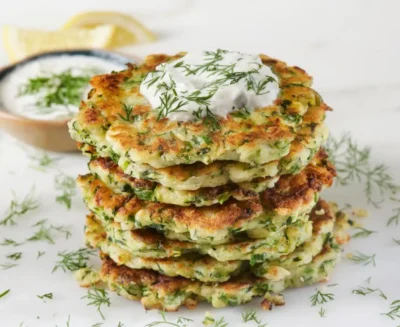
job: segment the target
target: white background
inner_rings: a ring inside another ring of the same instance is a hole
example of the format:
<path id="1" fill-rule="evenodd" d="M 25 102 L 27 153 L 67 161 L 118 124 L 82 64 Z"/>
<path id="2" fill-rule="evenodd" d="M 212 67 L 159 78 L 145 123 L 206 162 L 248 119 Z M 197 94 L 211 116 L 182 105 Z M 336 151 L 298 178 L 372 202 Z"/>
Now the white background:
<path id="1" fill-rule="evenodd" d="M 223 48 L 248 52 L 262 52 L 306 69 L 315 79 L 315 87 L 334 110 L 327 118 L 333 134 L 338 135 L 343 131 L 350 131 L 360 144 L 373 146 L 373 161 L 383 162 L 391 167 L 396 179 L 400 184 L 400 133 L 399 129 L 400 111 L 400 1 L 372 1 L 368 0 L 312 1 L 164 1 L 82 0 L 78 1 L 30 0 L 0 0 L 0 23 L 35 28 L 57 29 L 71 16 L 82 10 L 117 10 L 134 15 L 159 36 L 159 42 L 126 48 L 124 52 L 140 57 L 153 52 L 173 53 L 184 50 Z M 86 301 L 79 298 L 87 293 L 78 287 L 69 275 L 62 272 L 51 274 L 57 252 L 66 249 L 74 250 L 82 246 L 83 217 L 86 211 L 78 194 L 74 199 L 73 209 L 69 212 L 54 201 L 53 177 L 57 169 L 72 175 L 86 172 L 85 159 L 79 155 L 65 155 L 53 172 L 41 173 L 30 169 L 26 152 L 13 141 L 3 135 L 0 139 L 0 216 L 6 210 L 11 199 L 10 188 L 15 189 L 18 194 L 25 194 L 34 182 L 42 207 L 34 214 L 24 217 L 18 226 L 6 229 L 0 226 L 0 240 L 7 236 L 22 239 L 32 235 L 31 225 L 40 219 L 47 218 L 56 224 L 70 225 L 73 231 L 73 238 L 67 241 L 60 236 L 55 247 L 42 243 L 24 248 L 24 257 L 19 267 L 12 270 L 0 271 L 0 291 L 11 288 L 10 294 L 0 300 L 0 327 L 16 327 L 24 321 L 24 326 L 65 326 L 66 318 L 71 315 L 71 327 L 89 327 L 101 320 L 93 307 L 86 307 Z M 367 228 L 380 231 L 367 239 L 354 241 L 346 248 L 346 252 L 357 250 L 367 253 L 377 253 L 377 268 L 358 266 L 344 259 L 331 281 L 340 284 L 334 289 L 335 301 L 326 304 L 327 318 L 320 318 L 318 314 L 319 307 L 310 307 L 309 296 L 314 293 L 314 288 L 287 292 L 287 305 L 272 312 L 261 312 L 260 316 L 272 327 L 291 326 L 348 326 L 395 327 L 400 325 L 400 320 L 393 321 L 379 314 L 388 311 L 390 301 L 385 301 L 374 295 L 362 297 L 351 294 L 352 290 L 372 275 L 371 287 L 380 287 L 392 301 L 400 298 L 400 248 L 392 241 L 393 237 L 400 239 L 400 226 L 389 228 L 385 226 L 393 205 L 386 202 L 380 210 L 370 209 L 371 216 L 364 222 Z M 125 327 L 142 326 L 159 318 L 156 312 L 145 312 L 138 303 L 131 303 L 112 294 L 112 307 L 104 310 L 107 319 L 103 326 L 117 326 L 119 320 Z M 179 314 L 201 321 L 207 309 L 217 317 L 223 316 L 230 322 L 229 327 L 241 326 L 240 313 L 245 309 L 210 310 L 210 306 L 205 305 L 192 312 L 183 309 Z M 346 188 L 335 188 L 327 193 L 326 198 L 365 207 L 362 186 L 353 185 Z M 35 295 L 54 292 L 54 300 L 44 304 Z M 46 255 L 39 261 L 35 258 L 37 250 L 46 250 Z M 0 261 L 11 251 L 0 247 Z M 0 50 L 0 63 L 7 64 L 5 53 Z M 256 301 L 245 308 L 259 308 Z"/>

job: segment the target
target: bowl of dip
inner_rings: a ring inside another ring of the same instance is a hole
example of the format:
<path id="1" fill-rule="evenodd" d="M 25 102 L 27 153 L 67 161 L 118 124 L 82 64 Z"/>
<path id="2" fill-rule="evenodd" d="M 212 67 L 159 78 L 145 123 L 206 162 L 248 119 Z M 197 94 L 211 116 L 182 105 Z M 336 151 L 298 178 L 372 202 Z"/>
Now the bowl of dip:
<path id="1" fill-rule="evenodd" d="M 138 62 L 133 58 L 103 50 L 66 50 L 42 53 L 25 59 L 0 70 L 0 128 L 17 139 L 27 144 L 47 150 L 60 152 L 77 150 L 76 143 L 69 137 L 67 123 L 78 110 L 81 100 L 85 99 L 91 88 L 89 81 L 92 76 L 123 70 L 127 62 Z"/>

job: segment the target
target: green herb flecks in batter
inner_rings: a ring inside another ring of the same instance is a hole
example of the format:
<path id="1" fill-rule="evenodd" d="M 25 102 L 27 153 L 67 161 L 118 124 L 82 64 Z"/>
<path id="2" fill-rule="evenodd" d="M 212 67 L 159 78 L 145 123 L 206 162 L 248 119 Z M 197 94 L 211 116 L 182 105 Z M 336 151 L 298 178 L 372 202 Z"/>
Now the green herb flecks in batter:
<path id="1" fill-rule="evenodd" d="M 56 198 L 56 202 L 63 204 L 69 209 L 71 208 L 72 201 L 72 197 L 76 194 L 76 183 L 74 178 L 66 175 L 62 173 L 59 173 L 55 178 L 55 186 L 56 190 L 61 192 L 61 195 L 57 195 Z"/>
<path id="2" fill-rule="evenodd" d="M 0 221 L 0 225 L 5 225 L 3 226 L 12 225 L 16 225 L 15 218 L 22 216 L 28 212 L 37 209 L 39 206 L 38 200 L 35 195 L 35 190 L 33 186 L 25 197 L 21 200 L 19 200 L 13 191 L 13 199 L 10 203 L 9 207 L 5 214 L 5 217 Z"/>

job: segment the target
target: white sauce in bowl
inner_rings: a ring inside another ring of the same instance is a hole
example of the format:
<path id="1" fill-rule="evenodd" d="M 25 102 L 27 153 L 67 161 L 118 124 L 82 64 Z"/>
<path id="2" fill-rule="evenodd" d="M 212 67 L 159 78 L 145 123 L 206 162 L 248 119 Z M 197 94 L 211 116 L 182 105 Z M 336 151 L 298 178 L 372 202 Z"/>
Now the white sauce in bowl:
<path id="1" fill-rule="evenodd" d="M 89 80 L 92 75 L 102 74 L 122 70 L 124 66 L 108 60 L 87 55 L 56 55 L 58 56 L 45 57 L 26 63 L 12 71 L 0 82 L 0 100 L 2 109 L 16 115 L 38 120 L 59 120 L 71 118 L 79 109 L 79 102 L 86 98 L 87 94 L 90 90 Z"/>

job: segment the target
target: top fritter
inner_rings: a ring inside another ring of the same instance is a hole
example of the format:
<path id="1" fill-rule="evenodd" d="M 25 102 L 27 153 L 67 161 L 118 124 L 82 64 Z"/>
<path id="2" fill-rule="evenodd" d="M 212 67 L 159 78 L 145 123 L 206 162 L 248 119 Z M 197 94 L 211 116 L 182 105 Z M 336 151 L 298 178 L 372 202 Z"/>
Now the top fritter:
<path id="1" fill-rule="evenodd" d="M 312 126 L 302 117 L 311 109 L 318 115 L 323 117 L 325 111 L 329 109 L 316 92 L 310 88 L 312 80 L 302 69 L 288 66 L 284 63 L 263 55 L 255 56 L 221 50 L 196 55 L 181 53 L 175 56 L 159 55 L 148 56 L 141 66 L 129 65 L 126 71 L 93 77 L 91 83 L 93 88 L 78 114 L 70 123 L 70 133 L 77 141 L 94 146 L 100 155 L 116 158 L 123 157 L 129 161 L 158 168 L 200 162 L 207 164 L 221 160 L 237 161 L 254 165 L 260 165 L 283 158 L 290 152 L 292 143 L 298 140 L 305 128 L 311 131 L 318 130 L 322 126 Z"/>

